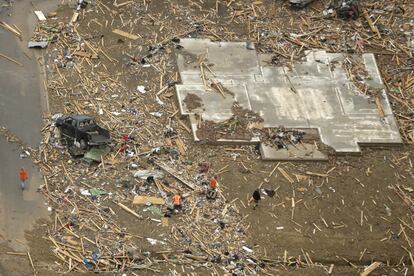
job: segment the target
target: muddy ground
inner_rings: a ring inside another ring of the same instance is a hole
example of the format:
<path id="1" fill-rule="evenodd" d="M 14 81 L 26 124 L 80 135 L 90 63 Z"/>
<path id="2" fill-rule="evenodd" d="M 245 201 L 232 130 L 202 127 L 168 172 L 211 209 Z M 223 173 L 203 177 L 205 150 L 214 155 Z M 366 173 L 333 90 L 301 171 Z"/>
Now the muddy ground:
<path id="1" fill-rule="evenodd" d="M 239 210 L 244 226 L 246 242 L 260 258 L 284 261 L 268 270 L 271 275 L 324 275 L 333 264 L 332 275 L 354 275 L 376 260 L 384 264 L 371 275 L 414 275 L 411 259 L 414 230 L 413 211 L 400 196 L 399 188 L 412 197 L 414 186 L 413 145 L 390 148 L 363 149 L 362 155 L 330 156 L 329 162 L 262 162 L 254 146 L 210 146 L 193 143 L 191 136 L 173 116 L 172 124 L 187 147 L 186 153 L 180 156 L 177 163 L 211 162 L 211 172 L 218 175 L 219 184 L 225 198 Z M 76 30 L 91 43 L 101 46 L 112 62 L 102 54 L 95 67 L 90 65 L 95 60 L 75 59 L 76 68 L 67 66 L 62 44 L 50 44 L 46 55 L 49 65 L 48 89 L 51 113 L 84 113 L 95 115 L 111 132 L 115 142 L 114 151 L 121 145 L 121 138 L 126 132 L 125 125 L 150 128 L 141 129 L 135 145 L 140 152 L 165 144 L 162 133 L 169 120 L 165 116 L 159 119 L 149 116 L 144 120 L 128 115 L 114 115 L 121 109 L 146 113 L 160 110 L 169 115 L 175 113 L 173 87 L 160 99 L 167 103 L 164 107 L 156 105 L 155 95 L 167 80 L 179 80 L 174 61 L 174 44 L 168 44 L 160 55 L 148 56 L 148 47 L 174 37 L 182 37 L 193 31 L 197 37 L 207 37 L 218 40 L 254 40 L 260 51 L 271 52 L 272 38 L 256 42 L 256 32 L 268 25 L 277 26 L 288 32 L 307 32 L 298 28 L 300 24 L 291 17 L 300 13 L 299 22 L 311 18 L 310 13 L 320 14 L 324 4 L 318 1 L 304 10 L 292 10 L 283 1 L 263 1 L 245 14 L 251 3 L 241 1 L 237 3 L 217 1 L 146 1 L 147 6 L 140 2 L 117 10 L 110 1 L 102 1 L 97 4 L 93 3 L 82 11 Z M 52 275 L 70 270 L 52 252 L 53 244 L 46 238 L 53 233 L 53 222 L 38 222 L 33 231 L 26 234 L 34 264 L 39 275 Z M 131 235 L 164 239 L 170 237 L 170 229 L 153 223 L 143 207 L 137 207 L 136 211 L 144 216 L 144 221 L 133 220 L 130 214 L 121 211 L 109 200 L 106 204 L 115 210 L 117 223 L 128 230 Z M 87 171 L 87 180 L 90 185 L 108 183 L 105 189 L 120 190 L 111 174 L 100 177 L 101 167 L 90 167 L 78 160 L 72 160 L 64 151 L 53 148 L 49 151 L 50 165 L 66 164 L 67 171 L 76 168 L 98 172 L 98 177 Z M 204 276 L 214 272 L 209 268 L 198 268 L 160 263 L 152 270 L 134 271 L 138 275 L 173 275 L 173 269 L 184 276 L 194 272 Z M 5 275 L 30 275 L 32 269 L 25 256 L 9 255 L 11 248 L 0 248 L 2 257 L 19 266 L 7 271 L 0 271 Z M 132 161 L 149 168 L 151 163 L 143 157 L 132 159 L 117 157 L 121 160 L 113 166 L 107 159 L 107 169 L 119 178 L 131 175 L 126 168 Z M 264 188 L 277 190 L 274 197 L 263 196 L 258 208 L 254 210 L 250 201 L 252 191 L 260 185 Z M 52 25 L 70 21 L 74 6 L 65 4 L 60 7 Z M 112 33 L 114 27 L 141 35 L 139 39 L 133 42 Z M 47 176 L 49 180 L 64 183 L 70 182 L 62 171 Z M 141 251 L 155 251 L 154 246 L 137 240 Z M 407 116 L 404 105 L 395 100 L 396 113 Z M 180 227 L 182 213 L 172 217 L 170 223 L 176 227 Z M 278 170 L 268 177 L 276 166 L 281 167 L 293 180 L 293 184 Z M 143 95 L 133 92 L 138 85 L 144 85 L 149 92 Z M 389 63 L 388 56 L 377 55 L 381 68 Z M 255 31 L 247 18 L 254 15 L 259 19 Z M 145 68 L 139 61 L 143 58 L 155 67 Z M 56 209 L 51 218 L 57 213 L 64 216 L 58 205 L 51 204 Z M 197 31 L 196 22 L 205 25 L 204 31 Z M 393 1 L 401 5 L 410 5 L 405 1 Z M 63 190 L 66 186 L 55 185 L 56 190 Z M 404 119 L 404 130 L 411 121 Z M 334 24 L 346 24 L 336 18 Z M 388 77 L 390 84 L 399 82 Z M 99 106 L 105 110 L 102 115 L 99 110 Z M 282 54 L 279 61 L 285 62 Z M 77 275 L 72 270 L 69 275 Z M 313 26 L 307 26 L 309 32 Z"/>

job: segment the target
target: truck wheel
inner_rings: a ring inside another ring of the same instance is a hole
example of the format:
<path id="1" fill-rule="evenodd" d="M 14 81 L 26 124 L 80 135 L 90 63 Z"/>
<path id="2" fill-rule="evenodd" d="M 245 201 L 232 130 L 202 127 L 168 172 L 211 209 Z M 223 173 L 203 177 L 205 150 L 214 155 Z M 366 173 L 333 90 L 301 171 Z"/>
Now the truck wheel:
<path id="1" fill-rule="evenodd" d="M 65 137 L 64 139 L 66 143 L 67 146 L 72 146 L 73 144 L 73 140 L 68 137 Z"/>

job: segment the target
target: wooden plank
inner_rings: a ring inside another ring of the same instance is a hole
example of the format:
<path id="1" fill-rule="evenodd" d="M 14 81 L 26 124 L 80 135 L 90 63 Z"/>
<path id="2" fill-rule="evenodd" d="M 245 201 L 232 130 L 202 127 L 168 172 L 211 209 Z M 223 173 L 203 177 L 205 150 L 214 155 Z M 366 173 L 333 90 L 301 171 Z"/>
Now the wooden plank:
<path id="1" fill-rule="evenodd" d="M 73 55 L 86 58 L 92 59 L 96 59 L 99 57 L 96 54 L 92 53 L 85 52 L 81 51 L 75 51 L 73 54 Z"/>
<path id="2" fill-rule="evenodd" d="M 127 1 L 119 4 L 115 3 L 113 5 L 117 8 L 119 8 L 129 4 L 133 3 L 133 1 Z"/>
<path id="3" fill-rule="evenodd" d="M 360 275 L 362 276 L 366 276 L 368 275 L 376 269 L 383 263 L 380 262 L 375 262 L 373 263 L 364 270 Z"/>
<path id="4" fill-rule="evenodd" d="M 139 36 L 129 33 L 123 31 L 118 29 L 114 29 L 112 32 L 121 36 L 128 38 L 132 40 L 136 40 L 140 37 Z"/>
<path id="5" fill-rule="evenodd" d="M 306 175 L 314 176 L 323 177 L 328 177 L 328 174 L 318 173 L 307 171 L 306 170 Z"/>
<path id="6" fill-rule="evenodd" d="M 373 33 L 376 33 L 379 39 L 381 39 L 381 35 L 378 29 L 372 21 L 367 11 L 367 10 L 364 9 L 363 12 L 363 14 L 365 18 Z"/>
<path id="7" fill-rule="evenodd" d="M 149 203 L 157 205 L 161 205 L 165 204 L 165 200 L 163 198 L 148 196 L 144 196 L 136 195 L 133 200 L 133 203 L 131 204 L 138 205 L 144 205 L 148 202 L 151 202 Z"/>
<path id="8" fill-rule="evenodd" d="M 195 185 L 186 180 L 181 177 L 172 169 L 167 166 L 167 165 L 160 162 L 156 162 L 155 164 L 162 169 L 174 177 L 188 187 L 193 190 L 195 189 Z"/>
<path id="9" fill-rule="evenodd" d="M 11 32 L 15 35 L 19 37 L 21 40 L 22 38 L 22 34 L 14 28 L 5 22 L 4 21 L 0 21 L 0 26 L 1 26 L 6 30 L 7 30 Z"/>
<path id="10" fill-rule="evenodd" d="M 295 183 L 294 182 L 294 181 L 289 175 L 283 168 L 277 167 L 279 168 L 277 168 L 287 181 L 291 184 Z"/>
<path id="11" fill-rule="evenodd" d="M 186 147 L 184 143 L 181 138 L 177 138 L 175 141 L 175 143 L 177 146 L 179 151 L 182 156 L 186 155 Z"/>
<path id="12" fill-rule="evenodd" d="M 23 64 L 5 55 L 0 53 L 0 57 L 2 57 L 20 66 L 23 66 Z"/>
<path id="13" fill-rule="evenodd" d="M 34 12 L 37 17 L 39 21 L 46 21 L 46 18 L 42 11 L 34 11 Z"/>
<path id="14" fill-rule="evenodd" d="M 116 203 L 117 205 L 127 212 L 135 216 L 136 218 L 141 219 L 143 218 L 135 212 L 133 210 L 126 206 L 121 203 Z"/>
<path id="15" fill-rule="evenodd" d="M 177 119 L 178 123 L 189 133 L 191 134 L 191 131 L 189 127 L 187 127 L 187 125 L 179 119 Z"/>
<path id="16" fill-rule="evenodd" d="M 79 15 L 79 13 L 78 12 L 74 12 L 72 17 L 71 20 L 72 25 L 73 24 L 77 22 Z"/>

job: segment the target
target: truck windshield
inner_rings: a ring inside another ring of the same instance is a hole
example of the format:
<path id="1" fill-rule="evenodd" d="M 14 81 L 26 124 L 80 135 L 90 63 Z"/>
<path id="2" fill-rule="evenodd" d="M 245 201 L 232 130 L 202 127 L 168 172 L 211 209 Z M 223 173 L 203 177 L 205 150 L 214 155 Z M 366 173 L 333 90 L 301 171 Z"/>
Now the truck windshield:
<path id="1" fill-rule="evenodd" d="M 79 129 L 86 130 L 93 128 L 95 126 L 95 122 L 92 120 L 86 120 L 79 122 Z"/>

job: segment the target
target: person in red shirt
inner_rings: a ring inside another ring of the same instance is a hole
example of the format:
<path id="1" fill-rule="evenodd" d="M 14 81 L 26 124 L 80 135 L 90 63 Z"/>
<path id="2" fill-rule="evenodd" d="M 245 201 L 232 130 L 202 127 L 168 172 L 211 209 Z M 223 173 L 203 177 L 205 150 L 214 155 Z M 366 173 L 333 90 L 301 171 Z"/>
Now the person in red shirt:
<path id="1" fill-rule="evenodd" d="M 24 190 L 26 186 L 26 181 L 28 178 L 28 174 L 24 168 L 21 168 L 19 172 L 20 186 L 22 190 Z"/>

